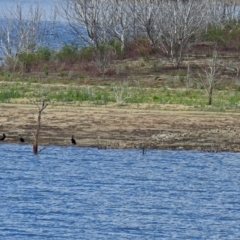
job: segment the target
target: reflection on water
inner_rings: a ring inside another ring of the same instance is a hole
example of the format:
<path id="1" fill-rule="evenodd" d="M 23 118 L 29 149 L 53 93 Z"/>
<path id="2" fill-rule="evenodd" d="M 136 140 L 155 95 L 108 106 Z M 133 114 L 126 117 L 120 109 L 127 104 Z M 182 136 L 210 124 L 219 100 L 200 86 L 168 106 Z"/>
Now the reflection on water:
<path id="1" fill-rule="evenodd" d="M 171 151 L 149 150 L 143 156 L 140 150 L 100 150 L 91 148 L 63 147 L 52 146 L 47 148 L 37 156 L 32 154 L 30 145 L 13 145 L 1 143 L 0 148 L 1 163 L 0 174 L 0 208 L 1 214 L 0 239 L 143 239 L 238 239 L 240 235 L 240 160 L 238 153 L 208 153 L 188 151 Z"/>

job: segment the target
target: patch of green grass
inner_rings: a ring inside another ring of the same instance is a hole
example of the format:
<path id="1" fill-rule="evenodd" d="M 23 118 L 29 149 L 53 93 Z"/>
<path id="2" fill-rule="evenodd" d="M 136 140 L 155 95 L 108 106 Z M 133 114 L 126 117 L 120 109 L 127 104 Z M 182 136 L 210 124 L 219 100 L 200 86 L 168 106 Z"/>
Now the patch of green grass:
<path id="1" fill-rule="evenodd" d="M 50 99 L 63 102 L 78 102 L 91 101 L 89 102 L 100 101 L 106 103 L 109 101 L 110 97 L 110 92 L 100 88 L 95 88 L 88 86 L 73 86 L 67 87 L 68 86 L 65 87 L 50 89 L 47 95 L 47 98 Z"/>
<path id="2" fill-rule="evenodd" d="M 68 74 L 64 72 L 60 72 L 59 75 L 61 77 L 66 77 L 67 75 Z"/>
<path id="3" fill-rule="evenodd" d="M 10 101 L 8 100 L 13 99 L 22 98 L 26 96 L 26 95 L 29 91 L 29 84 L 24 84 L 20 82 L 17 82 L 13 83 L 7 83 L 1 84 L 0 93 L 0 101 L 3 102 Z"/>
<path id="4" fill-rule="evenodd" d="M 191 106 L 197 109 L 205 111 L 229 111 L 227 110 L 239 111 L 238 106 L 240 102 L 240 91 L 232 90 L 214 90 L 212 107 L 207 105 L 207 97 L 204 91 L 196 89 L 172 88 L 167 87 L 167 86 L 159 88 L 149 87 L 144 87 L 140 85 L 130 85 L 123 83 L 118 86 L 120 90 L 123 89 L 122 98 L 124 99 L 124 103 L 134 103 L 165 104 L 179 104 L 187 106 Z M 59 85 L 56 83 L 47 84 L 37 83 L 31 80 L 30 78 L 28 82 L 24 82 L 20 79 L 16 82 L 0 82 L 0 102 L 7 102 L 12 99 L 23 98 L 36 99 L 44 96 L 47 101 L 60 102 L 58 103 L 71 102 L 90 102 L 96 105 L 100 105 L 107 104 L 111 102 L 117 102 L 115 90 L 112 85 L 107 84 L 100 86 L 93 85 L 89 86 L 79 85 Z"/>

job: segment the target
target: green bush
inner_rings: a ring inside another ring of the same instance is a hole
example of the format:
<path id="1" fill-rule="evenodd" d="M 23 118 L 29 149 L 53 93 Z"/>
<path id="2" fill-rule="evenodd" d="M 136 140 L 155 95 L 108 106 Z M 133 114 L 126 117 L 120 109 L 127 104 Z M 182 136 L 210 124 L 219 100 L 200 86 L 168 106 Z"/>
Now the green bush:
<path id="1" fill-rule="evenodd" d="M 56 57 L 61 61 L 66 61 L 71 62 L 75 61 L 78 55 L 78 48 L 76 46 L 70 45 L 63 45 L 61 49 L 57 52 Z"/>
<path id="2" fill-rule="evenodd" d="M 51 50 L 47 47 L 39 47 L 36 51 L 35 53 L 37 61 L 38 60 L 45 61 L 49 61 L 52 55 L 52 54 Z"/>
<path id="3" fill-rule="evenodd" d="M 232 48 L 234 46 L 238 49 L 239 49 L 238 42 L 239 44 L 240 34 L 240 25 L 238 20 L 237 19 L 235 20 L 231 20 L 227 21 L 220 26 L 216 25 L 209 25 L 207 28 L 207 33 L 202 35 L 205 37 L 203 38 L 207 41 L 210 41 L 218 43 L 221 46 L 228 47 Z"/>
<path id="4" fill-rule="evenodd" d="M 32 65 L 36 62 L 36 56 L 35 54 L 30 52 L 31 53 L 26 52 L 22 52 L 18 54 L 18 58 L 19 62 L 21 62 L 25 68 L 26 71 L 28 72 L 32 71 L 31 70 Z"/>
<path id="5" fill-rule="evenodd" d="M 79 52 L 80 57 L 85 60 L 91 60 L 93 56 L 94 51 L 93 47 L 84 47 L 80 49 Z"/>
<path id="6" fill-rule="evenodd" d="M 214 26 L 210 25 L 208 28 L 208 31 L 206 35 L 205 36 L 205 40 L 209 41 L 216 42 L 222 45 L 226 44 L 226 43 L 228 36 L 223 28 L 217 27 L 219 26 Z"/>
<path id="7" fill-rule="evenodd" d="M 121 48 L 121 42 L 114 39 L 115 40 L 110 40 L 109 42 L 109 46 L 111 46 L 114 50 L 117 56 L 123 56 L 124 54 L 124 53 Z"/>

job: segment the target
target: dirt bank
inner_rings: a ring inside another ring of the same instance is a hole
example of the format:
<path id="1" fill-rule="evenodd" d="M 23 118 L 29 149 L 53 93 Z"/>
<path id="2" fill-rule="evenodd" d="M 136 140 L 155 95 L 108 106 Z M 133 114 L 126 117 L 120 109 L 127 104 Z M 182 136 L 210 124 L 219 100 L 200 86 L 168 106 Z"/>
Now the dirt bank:
<path id="1" fill-rule="evenodd" d="M 93 146 L 113 148 L 140 148 L 177 149 L 192 149 L 208 151 L 240 151 L 240 114 L 234 113 L 216 113 L 185 111 L 178 111 L 156 110 L 131 108 L 107 107 L 48 106 L 45 110 L 42 117 L 42 125 L 40 135 L 40 144 L 45 145 L 70 145 L 71 135 L 74 135 L 78 146 Z M 36 125 L 37 109 L 35 105 L 13 104 L 0 104 L 0 134 L 4 133 L 8 136 L 3 142 L 12 143 L 19 143 L 19 134 L 23 136 L 27 143 L 32 143 Z"/>

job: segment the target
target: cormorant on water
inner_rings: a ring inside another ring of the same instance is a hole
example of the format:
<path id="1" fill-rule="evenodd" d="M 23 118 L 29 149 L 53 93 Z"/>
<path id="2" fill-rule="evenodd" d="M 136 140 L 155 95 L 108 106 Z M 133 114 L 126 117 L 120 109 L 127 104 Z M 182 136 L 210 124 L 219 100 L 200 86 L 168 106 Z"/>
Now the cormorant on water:
<path id="1" fill-rule="evenodd" d="M 0 141 L 5 141 L 3 140 L 7 137 L 6 136 L 4 133 L 3 135 L 0 139 Z"/>
<path id="2" fill-rule="evenodd" d="M 73 145 L 76 145 L 76 139 L 75 141 L 73 134 L 71 140 L 71 141 Z"/>
<path id="3" fill-rule="evenodd" d="M 20 142 L 25 142 L 25 141 L 23 137 L 19 135 L 19 138 Z"/>

